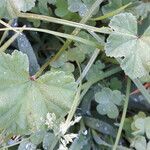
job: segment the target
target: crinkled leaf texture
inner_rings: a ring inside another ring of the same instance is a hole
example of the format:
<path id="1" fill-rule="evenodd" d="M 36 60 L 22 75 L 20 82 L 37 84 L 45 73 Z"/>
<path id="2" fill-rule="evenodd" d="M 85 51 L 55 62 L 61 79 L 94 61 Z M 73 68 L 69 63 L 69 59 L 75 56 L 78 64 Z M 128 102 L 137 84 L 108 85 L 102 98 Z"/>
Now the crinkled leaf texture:
<path id="1" fill-rule="evenodd" d="M 35 6 L 35 1 L 37 0 L 0 0 L 0 17 L 8 17 L 6 18 L 13 17 L 14 15 L 13 8 L 11 7 L 14 7 L 17 11 L 21 11 L 25 12 L 31 10 L 31 8 Z"/>
<path id="2" fill-rule="evenodd" d="M 72 75 L 66 75 L 65 72 L 59 71 L 50 71 L 40 77 L 34 81 L 30 79 L 28 69 L 29 71 L 29 64 L 27 56 L 21 52 L 14 51 L 12 55 L 7 54 L 3 53 L 0 54 L 0 130 L 7 129 L 13 129 L 15 133 L 19 133 L 20 134 L 29 131 L 35 131 L 44 128 L 45 121 L 42 120 L 45 119 L 48 112 L 55 113 L 58 119 L 66 115 L 70 108 L 72 104 L 74 95 L 76 91 L 77 86 Z"/>
<path id="3" fill-rule="evenodd" d="M 131 126 L 133 130 L 133 133 L 131 133 L 135 136 L 140 135 L 146 135 L 147 138 L 150 139 L 150 117 L 145 117 L 147 118 L 138 117 L 140 118 L 136 118 L 132 124 L 132 126 Z"/>
<path id="4" fill-rule="evenodd" d="M 112 91 L 111 89 L 107 88 L 103 88 L 101 92 L 97 92 L 95 95 L 95 101 L 98 103 L 97 108 L 98 113 L 102 115 L 106 115 L 107 114 L 109 118 L 116 118 L 118 116 L 119 112 L 117 105 L 119 106 L 122 105 L 122 104 L 124 97 L 121 93 L 120 91 L 116 90 Z"/>
<path id="5" fill-rule="evenodd" d="M 121 13 L 121 14 L 114 16 L 111 20 L 109 26 L 114 30 L 110 35 L 107 40 L 105 47 L 106 52 L 107 56 L 118 58 L 121 58 L 121 66 L 124 71 L 128 75 L 132 78 L 138 78 L 148 75 L 150 70 L 150 65 L 149 67 L 150 61 L 150 25 L 141 37 L 138 36 L 137 30 L 137 21 L 135 16 L 134 16 L 130 13 Z"/>

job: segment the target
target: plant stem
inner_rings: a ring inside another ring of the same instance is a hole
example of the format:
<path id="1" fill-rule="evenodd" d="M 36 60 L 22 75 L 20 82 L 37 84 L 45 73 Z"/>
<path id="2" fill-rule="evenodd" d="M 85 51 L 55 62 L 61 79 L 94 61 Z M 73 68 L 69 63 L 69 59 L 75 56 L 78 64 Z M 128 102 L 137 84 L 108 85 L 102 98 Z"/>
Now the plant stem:
<path id="1" fill-rule="evenodd" d="M 149 103 L 150 103 L 150 95 L 143 85 L 139 79 L 132 79 L 131 77 L 131 79 L 137 87 L 139 90 Z M 120 64 L 121 63 L 121 59 L 117 58 L 117 60 Z"/>
<path id="2" fill-rule="evenodd" d="M 130 78 L 128 78 L 127 83 L 126 97 L 124 105 L 123 114 L 122 115 L 120 124 L 116 139 L 115 143 L 113 147 L 113 150 L 116 150 L 120 139 L 123 127 L 126 115 L 127 111 L 129 98 L 130 94 L 131 82 Z"/>
<path id="3" fill-rule="evenodd" d="M 0 47 L 3 41 L 4 41 L 7 36 L 8 32 L 6 29 L 2 36 L 0 40 Z M 10 25 L 12 24 L 13 20 L 11 20 L 7 23 Z M 2 23 L 4 22 L 0 22 Z M 0 20 L 1 21 L 3 20 Z M 5 24 L 3 24 L 3 25 L 4 25 Z M 6 27 L 7 27 L 7 26 L 6 25 Z M 9 28 L 9 27 L 8 26 L 8 28 Z"/>
<path id="4" fill-rule="evenodd" d="M 96 59 L 100 51 L 101 50 L 96 48 L 88 63 L 84 69 L 81 75 L 76 82 L 79 84 L 84 77 L 85 77 L 92 65 Z"/>
<path id="5" fill-rule="evenodd" d="M 87 92 L 92 85 L 99 81 L 109 77 L 109 76 L 113 76 L 112 75 L 117 73 L 121 71 L 121 68 L 119 67 L 115 67 L 117 68 L 114 68 L 110 70 L 105 72 L 97 78 L 95 80 L 91 81 L 89 81 L 85 83 L 82 85 L 82 89 L 83 91 L 81 95 L 81 100 L 83 97 Z"/>
<path id="6" fill-rule="evenodd" d="M 40 69 L 35 75 L 36 78 L 39 77 L 46 68 L 50 63 L 55 61 L 68 47 L 72 42 L 72 40 L 67 40 L 61 48 L 52 59 L 50 58 Z M 92 14 L 95 9 L 101 4 L 103 0 L 97 0 L 92 6 L 85 17 L 83 17 L 83 19 L 79 22 L 82 24 L 84 24 L 88 21 Z M 82 29 L 76 28 L 72 33 L 72 35 L 77 35 L 80 31 Z"/>
<path id="7" fill-rule="evenodd" d="M 14 27 L 15 30 L 22 30 L 22 29 L 26 31 L 34 31 L 41 32 L 45 33 L 50 34 L 64 38 L 71 39 L 69 40 L 74 40 L 85 44 L 88 45 L 96 47 L 100 47 L 101 46 L 97 43 L 86 39 L 73 35 L 69 35 L 69 34 L 62 33 L 55 31 L 44 29 L 39 28 L 41 29 L 38 28 L 31 28 L 27 27 L 23 29 L 22 27 Z M 13 30 L 10 28 L 4 28 L 0 29 L 0 31 L 5 30 Z"/>
<path id="8" fill-rule="evenodd" d="M 4 21 L 0 20 L 0 23 L 8 28 L 9 28 L 15 32 L 18 33 L 20 32 L 18 31 L 10 25 L 13 21 L 14 20 L 10 20 L 9 23 L 5 23 Z"/>
<path id="9" fill-rule="evenodd" d="M 139 90 L 149 103 L 150 103 L 150 95 L 143 85 L 139 79 L 132 79 L 132 80 Z"/>
<path id="10" fill-rule="evenodd" d="M 69 121 L 70 122 L 75 112 L 80 99 L 81 81 L 77 92 L 78 93 L 76 93 L 74 101 L 72 106 L 67 117 L 66 121 L 67 125 Z M 42 65 L 43 68 L 41 69 L 39 70 L 41 71 L 37 72 L 36 77 L 40 75 L 47 66 L 48 64 L 49 66 L 49 63 L 57 59 L 67 47 L 71 44 L 72 40 L 67 40 L 60 50 L 59 51 L 52 59 L 52 61 L 50 58 L 49 62 L 48 60 L 46 64 L 44 64 L 44 68 Z M 85 24 L 87 21 L 91 16 L 91 15 L 93 12 L 100 4 L 103 0 L 97 0 L 92 6 L 88 13 L 80 22 L 81 23 Z M 57 143 L 60 138 L 59 136 L 58 139 L 52 143 L 51 148 L 50 146 L 50 150 L 53 150 L 55 147 Z M 76 28 L 72 33 L 73 35 L 77 35 L 80 31 L 81 29 Z"/>
<path id="11" fill-rule="evenodd" d="M 86 19 L 90 17 L 88 16 L 85 17 L 81 20 L 85 20 L 84 21 L 81 21 L 80 23 L 70 21 L 62 19 L 57 19 L 59 18 L 52 17 L 41 15 L 34 14 L 30 13 L 20 13 L 19 12 L 18 17 L 23 18 L 27 18 L 39 20 L 50 22 L 53 22 L 54 23 L 66 25 L 78 28 L 92 31 L 101 33 L 105 33 L 106 30 L 109 34 L 109 30 L 111 30 L 111 29 L 107 27 L 103 27 L 100 29 L 96 27 L 90 26 L 85 24 L 86 20 L 85 22 Z"/>
<path id="12" fill-rule="evenodd" d="M 4 52 L 11 44 L 19 35 L 19 33 L 20 35 L 23 30 L 24 30 L 24 26 L 20 31 L 16 33 L 6 42 L 0 47 L 0 52 Z"/>
<path id="13" fill-rule="evenodd" d="M 91 18 L 91 20 L 97 21 L 101 20 L 106 19 L 115 15 L 119 13 L 123 10 L 125 9 L 132 4 L 131 2 L 127 4 L 111 12 L 105 14 L 105 15 L 95 18 Z"/>

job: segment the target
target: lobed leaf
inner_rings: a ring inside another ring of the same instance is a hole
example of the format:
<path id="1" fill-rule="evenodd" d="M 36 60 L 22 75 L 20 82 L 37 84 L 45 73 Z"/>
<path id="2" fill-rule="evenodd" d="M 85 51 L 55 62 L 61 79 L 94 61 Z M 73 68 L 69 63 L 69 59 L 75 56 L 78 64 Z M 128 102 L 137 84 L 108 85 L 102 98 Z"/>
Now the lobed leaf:
<path id="1" fill-rule="evenodd" d="M 15 15 L 14 8 L 15 10 L 16 11 L 21 11 L 25 12 L 31 10 L 31 8 L 35 6 L 35 1 L 37 0 L 0 0 L 0 5 L 1 3 L 0 8 L 0 16 L 1 18 L 5 17 L 7 18 L 14 17 Z"/>
<path id="2" fill-rule="evenodd" d="M 109 25 L 114 31 L 110 35 L 107 40 L 107 42 L 105 46 L 106 54 L 108 56 L 117 58 L 121 58 L 121 66 L 127 75 L 134 79 L 136 78 L 140 78 L 149 74 L 150 70 L 149 61 L 150 63 L 150 25 L 141 37 L 138 35 L 137 28 L 137 21 L 135 17 L 130 13 L 123 13 L 118 15 L 117 15 L 112 18 Z"/>
<path id="3" fill-rule="evenodd" d="M 97 92 L 95 95 L 95 101 L 98 103 L 97 108 L 98 113 L 102 115 L 106 115 L 107 114 L 109 118 L 116 118 L 118 116 L 119 112 L 118 107 L 117 109 L 117 104 L 118 106 L 122 105 L 122 102 L 124 97 L 121 93 L 121 92 L 116 90 L 112 91 L 111 89 L 107 88 L 103 88 L 101 92 Z"/>
<path id="4" fill-rule="evenodd" d="M 30 79 L 29 74 L 29 63 L 26 55 L 18 51 L 14 51 L 12 55 L 7 54 L 3 53 L 0 54 L 0 121 L 1 119 L 0 126 L 0 130 L 9 128 L 13 128 L 14 132 L 20 134 L 25 132 L 34 131 L 38 130 L 45 127 L 45 122 L 42 120 L 45 119 L 48 112 L 53 113 L 59 118 L 65 115 L 69 110 L 72 104 L 73 98 L 76 91 L 76 84 L 72 75 L 71 74 L 67 75 L 62 71 L 50 71 L 45 74 L 34 81 Z"/>

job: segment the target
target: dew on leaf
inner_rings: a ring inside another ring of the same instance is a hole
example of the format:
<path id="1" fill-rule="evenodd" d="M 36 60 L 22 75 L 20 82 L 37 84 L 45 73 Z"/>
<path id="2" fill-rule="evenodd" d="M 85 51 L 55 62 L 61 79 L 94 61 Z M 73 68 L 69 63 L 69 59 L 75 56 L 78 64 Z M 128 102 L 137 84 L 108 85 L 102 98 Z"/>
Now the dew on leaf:
<path id="1" fill-rule="evenodd" d="M 82 134 L 86 136 L 88 133 L 88 132 L 89 131 L 85 130 L 81 132 L 83 133 Z"/>

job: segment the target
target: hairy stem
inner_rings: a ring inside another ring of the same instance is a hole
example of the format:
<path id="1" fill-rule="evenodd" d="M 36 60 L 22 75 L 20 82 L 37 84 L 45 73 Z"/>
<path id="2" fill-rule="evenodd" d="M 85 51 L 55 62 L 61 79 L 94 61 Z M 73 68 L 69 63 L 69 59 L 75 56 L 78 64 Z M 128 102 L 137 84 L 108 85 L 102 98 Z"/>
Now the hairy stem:
<path id="1" fill-rule="evenodd" d="M 126 97 L 124 105 L 123 114 L 122 115 L 120 124 L 116 139 L 115 143 L 113 147 L 113 150 L 116 150 L 120 139 L 123 127 L 126 115 L 127 111 L 129 98 L 130 95 L 131 81 L 128 77 L 127 85 L 126 96 Z"/>

